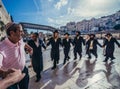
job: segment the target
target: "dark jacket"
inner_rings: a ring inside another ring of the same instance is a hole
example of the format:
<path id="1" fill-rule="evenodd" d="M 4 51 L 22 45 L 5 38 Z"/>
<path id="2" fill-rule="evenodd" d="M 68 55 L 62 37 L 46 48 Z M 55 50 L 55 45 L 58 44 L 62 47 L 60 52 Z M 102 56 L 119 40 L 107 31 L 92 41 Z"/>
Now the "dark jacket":
<path id="1" fill-rule="evenodd" d="M 103 45 L 104 46 L 106 46 L 106 53 L 108 54 L 112 52 L 113 53 L 115 48 L 115 44 L 113 43 L 116 43 L 120 48 L 120 44 L 115 38 L 111 38 L 109 42 L 107 39 L 106 39 Z"/>
<path id="2" fill-rule="evenodd" d="M 66 38 L 64 38 L 63 41 L 62 45 L 64 48 L 64 50 L 69 50 L 71 46 L 70 43 L 71 45 L 72 41 L 71 39 L 68 39 L 68 42 Z"/>
<path id="3" fill-rule="evenodd" d="M 98 44 L 101 48 L 102 46 L 98 41 L 97 39 L 89 39 L 86 44 L 87 46 L 87 51 L 91 50 L 88 48 L 90 48 L 91 41 L 93 41 L 93 49 L 92 50 L 97 51 L 97 46 Z"/>
<path id="4" fill-rule="evenodd" d="M 31 41 L 28 41 L 28 43 L 33 49 L 32 62 L 33 67 L 34 69 L 39 68 L 40 68 L 41 72 L 43 69 L 43 61 L 42 50 L 42 46 L 45 50 L 46 49 L 45 45 L 44 45 L 42 40 L 39 40 L 39 46 L 37 47 L 33 40 L 29 40 Z"/>
<path id="5" fill-rule="evenodd" d="M 82 51 L 82 42 L 83 44 L 84 46 L 85 44 L 85 39 L 84 41 L 83 37 L 79 37 L 79 39 L 76 38 L 78 37 L 75 37 L 73 42 L 74 48 L 74 50 L 78 50 Z"/>
<path id="6" fill-rule="evenodd" d="M 51 38 L 50 38 L 49 42 L 47 44 L 48 47 L 51 43 L 51 54 L 52 58 L 56 60 L 56 59 L 59 60 L 59 46 L 62 45 L 61 39 L 59 37 L 55 43 L 55 41 L 53 37 Z"/>

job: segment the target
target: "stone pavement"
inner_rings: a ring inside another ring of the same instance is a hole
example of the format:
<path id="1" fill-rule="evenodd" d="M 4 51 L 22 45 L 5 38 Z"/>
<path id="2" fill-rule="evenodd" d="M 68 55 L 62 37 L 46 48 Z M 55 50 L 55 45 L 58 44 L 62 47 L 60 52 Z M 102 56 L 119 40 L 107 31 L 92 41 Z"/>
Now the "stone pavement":
<path id="1" fill-rule="evenodd" d="M 42 77 L 40 81 L 41 82 L 36 83 L 35 80 L 36 80 L 35 75 L 32 68 L 29 68 L 30 80 L 30 82 L 29 89 L 120 89 L 120 58 L 119 53 L 120 55 L 120 49 L 116 46 L 115 54 L 116 60 L 115 58 L 114 63 L 110 61 L 109 61 L 106 63 L 102 62 L 104 59 L 103 53 L 103 49 L 98 47 L 98 56 L 99 56 L 97 60 L 96 61 L 94 57 L 90 60 L 89 60 L 85 57 L 87 56 L 83 56 L 81 60 L 77 59 L 78 60 L 74 61 L 73 58 L 72 48 L 70 54 L 71 58 L 69 62 L 67 62 L 63 67 L 63 59 L 64 59 L 63 55 L 63 51 L 61 49 L 60 56 L 60 62 L 57 68 L 58 69 L 52 70 L 51 71 L 52 63 L 50 60 L 50 50 L 47 50 L 43 52 L 44 64 L 44 70 L 42 73 Z M 84 53 L 82 54 L 84 55 Z"/>

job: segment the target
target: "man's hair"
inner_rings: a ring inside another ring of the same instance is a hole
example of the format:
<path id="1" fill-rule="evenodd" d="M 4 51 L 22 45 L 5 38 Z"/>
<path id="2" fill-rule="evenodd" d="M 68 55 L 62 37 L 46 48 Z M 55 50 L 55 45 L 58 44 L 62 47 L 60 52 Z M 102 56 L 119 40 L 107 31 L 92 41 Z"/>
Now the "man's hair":
<path id="1" fill-rule="evenodd" d="M 59 33 L 58 30 L 56 30 L 52 33 L 56 34 L 54 33 Z"/>
<path id="2" fill-rule="evenodd" d="M 9 37 L 10 35 L 10 31 L 12 31 L 16 32 L 17 31 L 17 27 L 21 24 L 12 23 L 8 23 L 6 26 L 6 33 Z"/>
<path id="3" fill-rule="evenodd" d="M 81 35 L 81 32 L 80 31 L 76 31 L 77 34 L 78 32 L 78 35 Z"/>
<path id="4" fill-rule="evenodd" d="M 91 34 L 89 35 L 95 37 L 95 34 Z"/>
<path id="5" fill-rule="evenodd" d="M 34 33 L 32 34 L 35 34 L 38 38 L 39 34 L 36 32 Z"/>

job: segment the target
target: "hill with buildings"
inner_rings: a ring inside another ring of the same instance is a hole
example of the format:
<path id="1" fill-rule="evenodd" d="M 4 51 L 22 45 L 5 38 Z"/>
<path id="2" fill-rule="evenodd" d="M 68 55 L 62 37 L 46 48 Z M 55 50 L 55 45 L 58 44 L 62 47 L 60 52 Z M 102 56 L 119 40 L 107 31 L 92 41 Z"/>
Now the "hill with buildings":
<path id="1" fill-rule="evenodd" d="M 77 22 L 69 22 L 65 25 L 67 26 L 61 26 L 60 29 L 64 31 L 73 31 L 77 30 L 82 32 L 97 31 L 105 31 L 114 30 L 114 28 L 115 26 L 120 24 L 120 10 L 115 13 L 111 15 L 105 16 L 98 18 L 92 18 L 89 20 L 84 19 L 84 20 Z"/>

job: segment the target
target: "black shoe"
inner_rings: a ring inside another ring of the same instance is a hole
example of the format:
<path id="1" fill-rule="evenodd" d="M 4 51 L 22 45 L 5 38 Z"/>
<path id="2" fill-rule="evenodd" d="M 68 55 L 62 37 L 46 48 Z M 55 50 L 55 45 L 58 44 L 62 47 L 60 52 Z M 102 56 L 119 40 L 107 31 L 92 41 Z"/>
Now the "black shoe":
<path id="1" fill-rule="evenodd" d="M 50 68 L 53 70 L 57 68 L 55 67 Z"/>
<path id="2" fill-rule="evenodd" d="M 86 57 L 89 59 L 91 59 L 91 57 Z"/>
<path id="3" fill-rule="evenodd" d="M 112 60 L 111 61 L 115 59 L 115 57 L 114 57 L 110 59 Z"/>
<path id="4" fill-rule="evenodd" d="M 74 60 L 78 59 L 76 58 L 75 56 Z"/>
<path id="5" fill-rule="evenodd" d="M 39 82 L 41 78 L 37 78 L 35 82 Z"/>
<path id="6" fill-rule="evenodd" d="M 107 60 L 102 61 L 105 62 L 107 62 Z"/>
<path id="7" fill-rule="evenodd" d="M 69 61 L 70 57 L 69 58 L 68 56 L 67 61 Z"/>
<path id="8" fill-rule="evenodd" d="M 68 57 L 68 61 L 70 59 L 69 55 Z"/>

